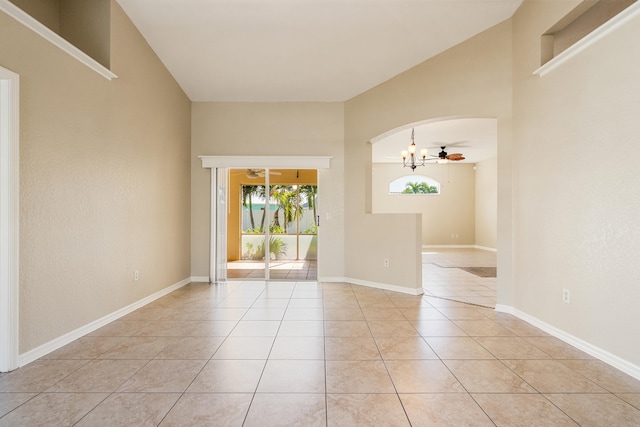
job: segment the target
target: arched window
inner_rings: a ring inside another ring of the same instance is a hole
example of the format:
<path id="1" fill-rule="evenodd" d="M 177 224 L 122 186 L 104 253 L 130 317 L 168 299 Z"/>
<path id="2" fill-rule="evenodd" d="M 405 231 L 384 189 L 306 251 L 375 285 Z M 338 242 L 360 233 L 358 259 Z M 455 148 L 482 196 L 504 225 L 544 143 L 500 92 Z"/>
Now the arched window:
<path id="1" fill-rule="evenodd" d="M 440 183 L 430 177 L 419 175 L 415 175 L 407 175 L 396 179 L 389 184 L 389 194 L 427 195 L 440 194 Z"/>

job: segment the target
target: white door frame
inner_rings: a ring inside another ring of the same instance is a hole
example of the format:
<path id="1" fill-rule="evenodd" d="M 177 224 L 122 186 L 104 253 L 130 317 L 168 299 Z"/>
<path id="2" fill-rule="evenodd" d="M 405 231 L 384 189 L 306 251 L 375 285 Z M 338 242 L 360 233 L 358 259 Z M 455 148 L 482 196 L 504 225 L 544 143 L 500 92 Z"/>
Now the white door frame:
<path id="1" fill-rule="evenodd" d="M 19 302 L 18 298 L 19 286 L 19 208 L 19 75 L 0 66 L 0 372 L 6 372 L 18 368 L 18 319 Z"/>
<path id="2" fill-rule="evenodd" d="M 215 258 L 216 253 L 215 244 L 217 237 L 215 233 L 216 227 L 216 215 L 217 209 L 214 205 L 217 200 L 217 190 L 214 177 L 218 168 L 267 169 L 326 169 L 330 168 L 331 156 L 199 156 L 202 162 L 202 167 L 211 169 L 212 178 L 211 193 L 210 230 L 210 268 L 209 279 L 213 283 L 217 276 L 216 268 L 217 262 Z"/>

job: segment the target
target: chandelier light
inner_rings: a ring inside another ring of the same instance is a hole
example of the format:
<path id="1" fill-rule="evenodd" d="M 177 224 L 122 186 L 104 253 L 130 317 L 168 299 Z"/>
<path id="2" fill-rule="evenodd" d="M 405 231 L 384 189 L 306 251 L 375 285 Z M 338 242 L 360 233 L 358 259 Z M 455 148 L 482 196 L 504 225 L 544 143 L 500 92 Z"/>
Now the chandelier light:
<path id="1" fill-rule="evenodd" d="M 401 153 L 403 160 L 403 167 L 410 167 L 413 171 L 419 166 L 425 166 L 427 159 L 427 149 L 420 149 L 420 157 L 416 156 L 416 152 L 417 148 L 414 141 L 415 130 L 412 128 L 411 139 L 412 143 L 408 148 L 408 150 L 403 150 Z"/>

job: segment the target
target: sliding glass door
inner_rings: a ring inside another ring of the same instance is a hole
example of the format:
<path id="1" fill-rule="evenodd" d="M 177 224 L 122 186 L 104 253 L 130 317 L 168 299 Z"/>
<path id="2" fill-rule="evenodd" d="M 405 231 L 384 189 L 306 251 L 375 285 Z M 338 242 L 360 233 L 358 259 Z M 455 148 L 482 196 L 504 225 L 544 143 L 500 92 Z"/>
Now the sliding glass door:
<path id="1" fill-rule="evenodd" d="M 317 280 L 317 230 L 318 226 L 317 203 L 317 170 L 308 170 L 232 169 L 229 175 L 230 187 L 230 206 L 228 220 L 228 278 L 300 280 Z M 236 241 L 232 241 L 234 235 L 239 237 Z M 234 209 L 233 203 L 237 203 L 238 209 Z"/>

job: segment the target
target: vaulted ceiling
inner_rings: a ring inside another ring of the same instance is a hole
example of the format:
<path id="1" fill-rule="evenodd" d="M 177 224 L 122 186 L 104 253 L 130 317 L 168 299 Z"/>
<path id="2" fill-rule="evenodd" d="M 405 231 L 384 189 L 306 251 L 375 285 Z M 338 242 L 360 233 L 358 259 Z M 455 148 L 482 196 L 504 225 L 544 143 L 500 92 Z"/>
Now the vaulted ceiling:
<path id="1" fill-rule="evenodd" d="M 343 102 L 511 17 L 523 0 L 117 0 L 167 68 L 192 101 L 283 102 Z"/>

